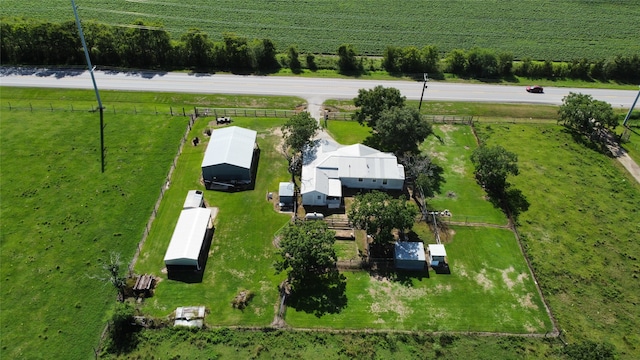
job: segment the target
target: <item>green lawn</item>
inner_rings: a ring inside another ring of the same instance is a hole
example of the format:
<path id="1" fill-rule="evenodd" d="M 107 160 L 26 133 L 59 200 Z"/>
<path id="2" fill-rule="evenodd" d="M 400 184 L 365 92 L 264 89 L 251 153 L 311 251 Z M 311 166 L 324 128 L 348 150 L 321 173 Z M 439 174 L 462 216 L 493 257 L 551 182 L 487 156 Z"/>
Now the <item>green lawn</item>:
<path id="1" fill-rule="evenodd" d="M 0 177 L 1 210 L 0 235 L 0 267 L 2 275 L 0 290 L 2 307 L 0 335 L 2 358 L 25 359 L 81 359 L 90 357 L 115 301 L 115 290 L 110 284 L 92 277 L 105 275 L 101 267 L 113 251 L 120 253 L 125 264 L 130 261 L 152 209 L 178 144 L 186 129 L 188 118 L 150 115 L 110 115 L 105 123 L 106 165 L 105 173 L 101 173 L 99 149 L 99 122 L 97 113 L 3 111 L 0 124 L 0 153 L 2 173 Z M 8 94 L 3 90 L 3 103 Z"/>
<path id="2" fill-rule="evenodd" d="M 107 107 L 105 118 L 105 173 L 100 173 L 99 132 L 99 113 L 69 110 L 95 106 L 94 91 L 53 89 L 35 89 L 0 87 L 1 102 L 0 129 L 0 219 L 0 270 L 2 275 L 0 325 L 1 354 L 3 358 L 44 358 L 75 359 L 91 357 L 115 302 L 115 291 L 111 285 L 94 278 L 103 276 L 102 264 L 108 260 L 111 252 L 119 252 L 126 268 L 142 235 L 187 125 L 188 117 L 168 116 L 169 107 L 200 105 L 226 107 L 251 103 L 252 108 L 276 108 L 285 104 L 291 110 L 301 99 L 260 97 L 116 92 L 101 92 L 102 98 Z M 185 154 L 204 149 L 186 145 Z M 201 159 L 190 162 L 190 171 L 198 167 Z M 170 194 L 182 203 L 185 194 Z M 184 187 L 198 186 L 197 177 Z M 153 116 L 156 107 L 167 109 Z M 29 109 L 31 103 L 35 111 L 14 109 L 18 107 Z M 55 110 L 37 110 L 52 106 Z"/>
<path id="3" fill-rule="evenodd" d="M 428 199 L 428 203 L 431 208 L 438 210 L 449 209 L 452 214 L 451 221 L 470 223 L 487 223 L 503 225 L 507 225 L 507 219 L 503 212 L 491 204 L 486 198 L 486 194 L 476 182 L 473 174 L 474 168 L 470 161 L 471 154 L 477 146 L 474 136 L 469 126 L 455 125 L 434 125 L 435 136 L 430 137 L 420 146 L 421 150 L 427 152 L 437 164 L 444 168 L 444 180 L 440 192 L 432 199 Z"/>
<path id="4" fill-rule="evenodd" d="M 537 332 L 542 333 L 551 330 L 551 323 L 546 313 L 513 233 L 509 230 L 455 226 L 451 228 L 455 233 L 446 247 L 452 275 L 430 273 L 400 272 L 382 273 L 378 277 L 366 272 L 346 272 L 348 305 L 338 314 L 329 314 L 319 318 L 311 314 L 289 308 L 286 315 L 286 322 L 293 327 L 312 328 L 415 330 L 422 331 L 487 331 L 521 333 Z"/>
<path id="5" fill-rule="evenodd" d="M 233 124 L 258 130 L 258 143 L 261 149 L 255 190 L 230 193 L 205 190 L 205 198 L 208 204 L 219 209 L 215 224 L 215 231 L 202 282 L 190 284 L 166 279 L 166 274 L 161 273 L 163 258 L 188 189 L 205 189 L 199 182 L 202 157 L 207 145 L 206 141 L 195 147 L 189 146 L 180 158 L 169 189 L 160 209 L 152 230 L 142 250 L 142 257 L 135 267 L 138 273 L 152 273 L 163 278 L 158 286 L 154 297 L 144 303 L 143 310 L 151 315 L 166 316 L 178 306 L 204 305 L 211 311 L 207 318 L 209 323 L 219 325 L 241 325 L 266 326 L 273 320 L 274 310 L 278 295 L 277 286 L 283 275 L 276 276 L 272 265 L 276 258 L 276 252 L 272 243 L 275 232 L 289 220 L 290 215 L 276 213 L 272 204 L 266 200 L 266 192 L 277 192 L 279 181 L 287 181 L 286 162 L 283 157 L 275 152 L 276 145 L 280 139 L 271 131 L 283 123 L 284 119 L 247 119 L 235 118 Z M 251 290 L 255 295 L 246 311 L 232 310 L 231 301 L 241 290 Z M 208 125 L 205 121 L 200 121 L 193 129 L 189 137 L 200 136 Z"/>
<path id="6" fill-rule="evenodd" d="M 596 152 L 578 143 L 561 127 L 554 125 L 481 124 L 477 126 L 482 136 L 487 138 L 490 144 L 500 144 L 519 156 L 520 175 L 511 179 L 514 187 L 521 190 L 532 206 L 519 217 L 519 230 L 542 289 L 569 341 L 589 340 L 612 343 L 625 358 L 638 358 L 640 354 L 640 337 L 636 330 L 640 325 L 640 311 L 636 304 L 640 303 L 638 256 L 640 252 L 640 224 L 638 217 L 640 198 L 640 186 L 616 160 Z"/>

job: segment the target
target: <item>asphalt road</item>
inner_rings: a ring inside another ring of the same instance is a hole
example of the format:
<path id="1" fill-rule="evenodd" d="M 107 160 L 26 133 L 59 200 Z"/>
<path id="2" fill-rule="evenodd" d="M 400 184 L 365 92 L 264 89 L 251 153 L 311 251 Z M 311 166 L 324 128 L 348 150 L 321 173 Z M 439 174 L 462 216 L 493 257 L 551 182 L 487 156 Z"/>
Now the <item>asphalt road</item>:
<path id="1" fill-rule="evenodd" d="M 419 100 L 423 87 L 423 82 L 316 78 L 268 76 L 140 72 L 115 72 L 95 71 L 94 75 L 99 89 L 104 90 L 119 90 L 165 92 L 177 92 L 211 94 L 242 94 L 298 96 L 313 104 L 320 104 L 327 99 L 351 99 L 357 96 L 358 90 L 364 88 L 369 89 L 379 85 L 396 88 L 410 100 Z M 627 90 L 587 89 L 546 87 L 544 94 L 530 94 L 525 91 L 526 84 L 516 86 L 480 84 L 461 84 L 431 81 L 424 95 L 424 101 L 458 101 L 508 103 L 561 104 L 563 97 L 574 91 L 592 95 L 596 99 L 608 102 L 615 108 L 630 108 L 638 91 Z M 0 71 L 0 85 L 7 86 L 92 89 L 92 81 L 88 71 L 54 71 L 43 69 L 2 67 Z"/>

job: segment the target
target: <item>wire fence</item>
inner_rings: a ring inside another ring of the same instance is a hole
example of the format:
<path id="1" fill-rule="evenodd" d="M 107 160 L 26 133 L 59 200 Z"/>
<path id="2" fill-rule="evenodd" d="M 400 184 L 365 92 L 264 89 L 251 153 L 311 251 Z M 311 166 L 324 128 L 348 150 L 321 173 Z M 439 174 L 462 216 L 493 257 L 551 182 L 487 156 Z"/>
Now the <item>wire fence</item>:
<path id="1" fill-rule="evenodd" d="M 189 114 L 190 118 L 183 136 L 181 139 L 177 152 L 173 160 L 168 173 L 160 189 L 159 196 L 155 204 L 150 217 L 145 228 L 141 239 L 137 246 L 136 251 L 129 266 L 129 275 L 133 276 L 133 269 L 138 258 L 145 241 L 149 235 L 153 222 L 157 216 L 157 213 L 166 191 L 169 187 L 171 178 L 177 164 L 177 161 L 183 150 L 184 144 L 187 142 L 188 136 L 197 118 L 194 114 Z"/>
<path id="2" fill-rule="evenodd" d="M 85 104 L 79 105 L 70 104 L 67 106 L 63 106 L 51 103 L 47 104 L 43 103 L 13 104 L 7 101 L 7 106 L 0 107 L 1 110 L 15 111 L 38 112 L 95 112 L 99 110 L 98 106 Z M 161 115 L 182 116 L 186 117 L 191 115 L 185 107 L 175 107 L 171 105 L 167 106 L 155 106 L 152 108 L 146 107 L 128 106 L 119 107 L 114 105 L 110 105 L 102 110 L 106 113 L 136 115 Z"/>
<path id="3" fill-rule="evenodd" d="M 474 120 L 474 116 L 465 116 L 443 115 L 421 115 L 421 118 L 425 121 L 432 123 L 457 124 L 470 125 Z M 349 112 L 326 112 L 326 120 L 350 121 L 354 121 L 352 115 L 355 113 Z"/>
<path id="4" fill-rule="evenodd" d="M 195 107 L 195 113 L 197 117 L 207 117 L 211 116 L 215 118 L 236 116 L 239 117 L 255 117 L 284 118 L 289 118 L 300 113 L 302 111 L 294 110 L 262 109 L 246 109 L 224 108 L 201 108 Z"/>

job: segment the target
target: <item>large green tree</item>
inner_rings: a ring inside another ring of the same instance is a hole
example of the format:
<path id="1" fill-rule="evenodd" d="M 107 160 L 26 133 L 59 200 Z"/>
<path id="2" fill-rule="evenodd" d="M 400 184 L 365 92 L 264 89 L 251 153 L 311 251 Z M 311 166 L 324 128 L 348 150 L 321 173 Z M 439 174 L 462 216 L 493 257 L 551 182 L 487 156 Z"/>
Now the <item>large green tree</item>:
<path id="1" fill-rule="evenodd" d="M 445 181 L 443 176 L 444 170 L 441 166 L 435 164 L 430 156 L 420 153 L 405 153 L 399 159 L 405 169 L 405 175 L 407 181 L 413 189 L 412 195 L 414 199 L 419 206 L 424 215 L 427 211 L 426 204 L 426 198 L 435 196 L 436 193 L 440 191 L 442 183 Z"/>
<path id="2" fill-rule="evenodd" d="M 417 207 L 403 198 L 395 199 L 386 193 L 378 191 L 373 191 L 368 193 L 356 195 L 353 203 L 347 215 L 350 222 L 357 228 L 366 230 L 368 235 L 372 236 L 375 244 L 384 244 L 393 240 L 392 230 L 397 229 L 403 232 L 412 228 L 415 218 L 418 213 Z"/>
<path id="3" fill-rule="evenodd" d="M 282 152 L 289 164 L 289 172 L 295 185 L 295 175 L 299 174 L 301 170 L 303 152 L 310 149 L 315 146 L 316 142 L 313 138 L 319 129 L 318 121 L 312 117 L 308 112 L 301 112 L 291 117 L 281 128 L 284 140 L 282 144 Z"/>
<path id="4" fill-rule="evenodd" d="M 418 147 L 433 131 L 432 126 L 421 118 L 417 109 L 405 107 L 391 107 L 393 108 L 383 110 L 380 115 L 373 128 L 371 137 L 366 142 L 382 151 L 393 152 L 399 155 L 409 152 L 418 152 Z"/>
<path id="5" fill-rule="evenodd" d="M 306 282 L 323 276 L 335 268 L 337 257 L 333 246 L 335 241 L 335 233 L 328 228 L 327 224 L 323 221 L 313 221 L 297 220 L 290 223 L 281 231 L 279 244 L 281 259 L 274 264 L 277 274 L 286 270 L 289 282 L 294 285 Z"/>
<path id="6" fill-rule="evenodd" d="M 501 146 L 490 146 L 482 145 L 474 150 L 471 157 L 471 160 L 475 167 L 475 176 L 478 182 L 490 195 L 499 199 L 503 199 L 508 186 L 507 179 L 508 175 L 518 175 L 519 171 L 517 163 L 517 154 L 508 151 Z"/>
<path id="7" fill-rule="evenodd" d="M 193 67 L 201 69 L 206 67 L 211 66 L 211 58 L 213 46 L 213 42 L 209 39 L 207 34 L 197 29 L 191 29 L 181 37 L 182 45 L 181 52 L 182 58 L 186 63 L 187 67 Z"/>
<path id="8" fill-rule="evenodd" d="M 350 74 L 361 70 L 360 65 L 356 56 L 356 51 L 353 45 L 349 44 L 341 44 L 338 49 L 338 70 L 342 73 Z"/>
<path id="9" fill-rule="evenodd" d="M 370 90 L 366 89 L 361 89 L 358 91 L 358 95 L 354 100 L 354 104 L 358 108 L 352 116 L 353 119 L 358 121 L 362 125 L 366 124 L 370 127 L 375 129 L 377 121 L 380 117 L 383 110 L 387 110 L 396 107 L 404 107 L 405 103 L 406 97 L 402 96 L 399 90 L 395 88 L 386 88 L 380 85 Z"/>
<path id="10" fill-rule="evenodd" d="M 558 111 L 559 117 L 559 121 L 566 127 L 588 135 L 592 135 L 601 129 L 608 128 L 614 128 L 618 125 L 618 121 L 610 104 L 603 101 L 593 99 L 591 95 L 571 92 L 563 98 L 563 102 Z"/>

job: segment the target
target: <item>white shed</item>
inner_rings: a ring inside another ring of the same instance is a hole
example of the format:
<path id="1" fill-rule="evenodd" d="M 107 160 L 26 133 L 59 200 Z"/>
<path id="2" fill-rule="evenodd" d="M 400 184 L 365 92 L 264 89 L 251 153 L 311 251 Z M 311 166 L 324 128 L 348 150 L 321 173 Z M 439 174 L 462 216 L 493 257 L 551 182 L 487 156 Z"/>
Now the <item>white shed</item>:
<path id="1" fill-rule="evenodd" d="M 395 256 L 394 260 L 396 268 L 410 270 L 424 270 L 426 264 L 426 260 L 423 242 L 415 242 L 397 241 L 395 244 Z"/>
<path id="2" fill-rule="evenodd" d="M 440 244 L 428 244 L 429 256 L 429 261 L 431 265 L 436 267 L 442 263 L 446 263 L 446 258 L 447 254 L 444 245 Z"/>
<path id="3" fill-rule="evenodd" d="M 204 207 L 204 203 L 203 192 L 199 190 L 189 190 L 183 206 L 183 209 L 194 208 Z"/>
<path id="4" fill-rule="evenodd" d="M 200 259 L 200 255 L 204 244 L 206 234 L 211 222 L 211 210 L 204 208 L 191 208 L 189 209 L 183 209 L 180 215 L 164 258 L 164 262 L 168 269 L 175 267 L 191 267 L 200 270 L 202 263 Z"/>

